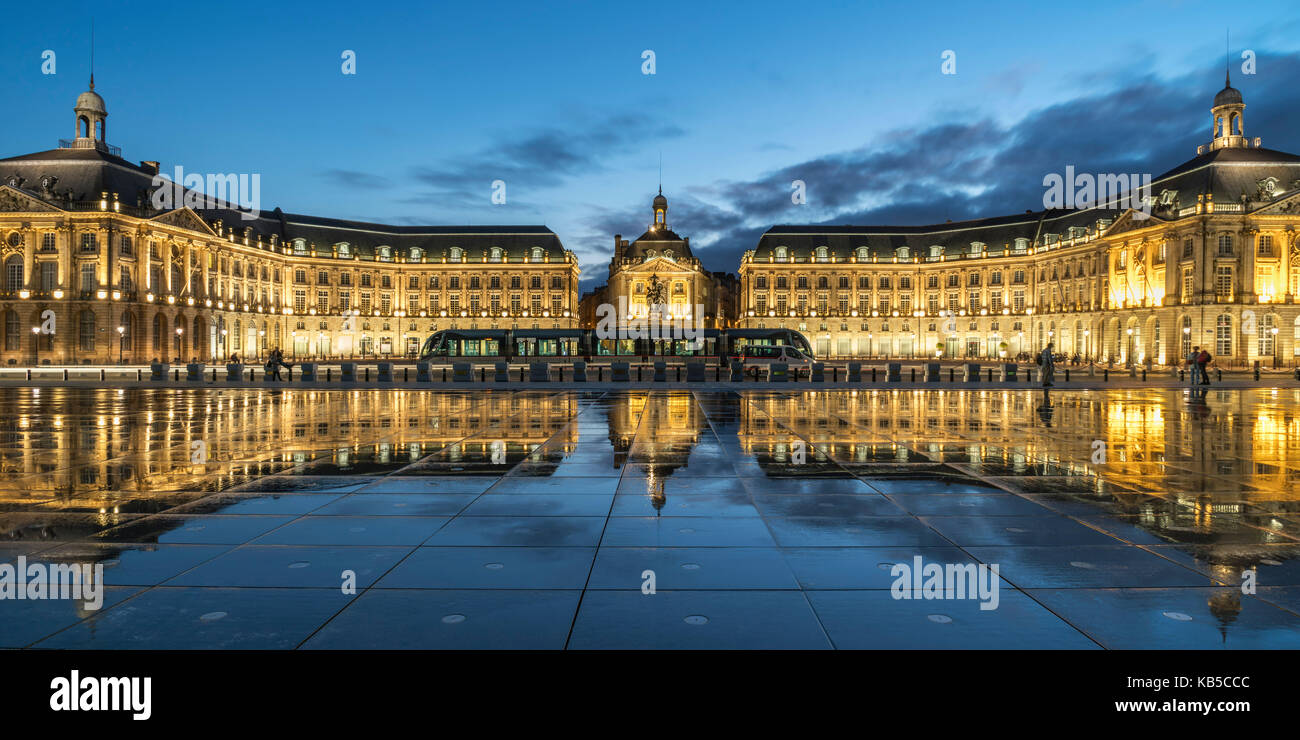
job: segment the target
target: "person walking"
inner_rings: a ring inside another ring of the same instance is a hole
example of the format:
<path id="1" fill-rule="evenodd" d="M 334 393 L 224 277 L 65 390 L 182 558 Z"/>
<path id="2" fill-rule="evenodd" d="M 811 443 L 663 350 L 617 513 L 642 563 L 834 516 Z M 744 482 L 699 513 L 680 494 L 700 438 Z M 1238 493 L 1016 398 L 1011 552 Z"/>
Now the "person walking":
<path id="1" fill-rule="evenodd" d="M 1185 358 L 1188 369 L 1189 381 L 1191 385 L 1197 385 L 1199 381 L 1198 360 L 1200 352 L 1200 347 L 1195 345 Z"/>
<path id="2" fill-rule="evenodd" d="M 1038 363 L 1042 368 L 1042 384 L 1044 388 L 1054 386 L 1054 364 L 1055 360 L 1053 350 L 1054 344 L 1049 342 L 1046 348 L 1043 349 L 1038 358 Z"/>
<path id="3" fill-rule="evenodd" d="M 1207 386 L 1211 384 L 1209 380 L 1208 373 L 1209 366 L 1213 358 L 1207 349 L 1202 349 L 1197 358 L 1198 371 L 1201 378 L 1201 385 Z"/>

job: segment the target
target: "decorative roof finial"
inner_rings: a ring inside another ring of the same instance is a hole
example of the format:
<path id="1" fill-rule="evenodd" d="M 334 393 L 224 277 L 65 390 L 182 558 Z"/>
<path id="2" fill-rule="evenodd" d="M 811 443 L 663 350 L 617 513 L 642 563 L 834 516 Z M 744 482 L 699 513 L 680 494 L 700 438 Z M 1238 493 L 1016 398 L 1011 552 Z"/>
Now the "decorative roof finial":
<path id="1" fill-rule="evenodd" d="M 89 88 L 92 92 L 94 89 L 94 79 L 93 75 L 94 57 L 94 22 L 92 17 L 91 22 L 90 49 L 90 77 Z"/>

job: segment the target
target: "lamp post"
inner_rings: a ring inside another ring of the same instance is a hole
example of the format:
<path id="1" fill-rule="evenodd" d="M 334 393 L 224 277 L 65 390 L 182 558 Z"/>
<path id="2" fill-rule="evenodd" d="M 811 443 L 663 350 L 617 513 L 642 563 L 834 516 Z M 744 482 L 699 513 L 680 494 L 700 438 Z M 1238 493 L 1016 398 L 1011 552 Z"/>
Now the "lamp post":
<path id="1" fill-rule="evenodd" d="M 1127 341 L 1124 361 L 1126 366 L 1130 366 L 1133 365 L 1133 329 L 1131 328 L 1126 329 Z"/>
<path id="2" fill-rule="evenodd" d="M 40 326 L 32 327 L 34 342 L 34 365 L 39 366 L 39 346 Z"/>
<path id="3" fill-rule="evenodd" d="M 176 356 L 178 363 L 181 361 L 182 336 L 184 331 L 182 327 L 178 327 L 175 329 L 176 339 Z"/>
<path id="4" fill-rule="evenodd" d="M 260 363 L 265 347 L 265 330 L 258 330 L 258 343 L 257 352 L 258 360 Z"/>
<path id="5" fill-rule="evenodd" d="M 228 330 L 223 327 L 220 331 L 221 340 L 220 338 L 220 355 L 223 360 L 227 359 L 226 350 L 227 339 Z"/>
<path id="6" fill-rule="evenodd" d="M 1273 366 L 1275 370 L 1280 366 L 1280 357 L 1278 341 L 1279 328 L 1275 326 L 1270 329 L 1273 336 L 1272 342 L 1273 346 Z"/>
<path id="7" fill-rule="evenodd" d="M 125 326 L 120 325 L 115 328 L 119 335 L 119 365 L 121 365 L 123 361 L 123 349 Z"/>

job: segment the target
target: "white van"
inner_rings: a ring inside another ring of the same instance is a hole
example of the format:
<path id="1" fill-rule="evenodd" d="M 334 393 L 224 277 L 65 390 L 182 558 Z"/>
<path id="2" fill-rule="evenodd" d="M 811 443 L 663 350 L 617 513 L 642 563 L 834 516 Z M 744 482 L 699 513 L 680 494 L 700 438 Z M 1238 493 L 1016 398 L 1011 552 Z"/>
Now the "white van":
<path id="1" fill-rule="evenodd" d="M 773 363 L 786 363 L 792 378 L 810 374 L 813 362 L 813 358 L 794 347 L 786 345 L 747 345 L 742 349 L 741 360 L 745 373 L 756 378 L 769 371 Z"/>

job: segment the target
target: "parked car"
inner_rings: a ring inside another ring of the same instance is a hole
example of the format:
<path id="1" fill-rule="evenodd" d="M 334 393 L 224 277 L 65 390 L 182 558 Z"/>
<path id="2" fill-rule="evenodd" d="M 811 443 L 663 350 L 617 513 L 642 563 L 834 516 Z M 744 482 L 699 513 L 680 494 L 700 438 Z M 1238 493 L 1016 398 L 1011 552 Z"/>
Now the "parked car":
<path id="1" fill-rule="evenodd" d="M 741 361 L 745 372 L 756 379 L 766 373 L 770 372 L 770 366 L 775 363 L 786 363 L 792 378 L 810 375 L 813 362 L 813 358 L 794 347 L 786 345 L 746 345 L 743 350 Z"/>

